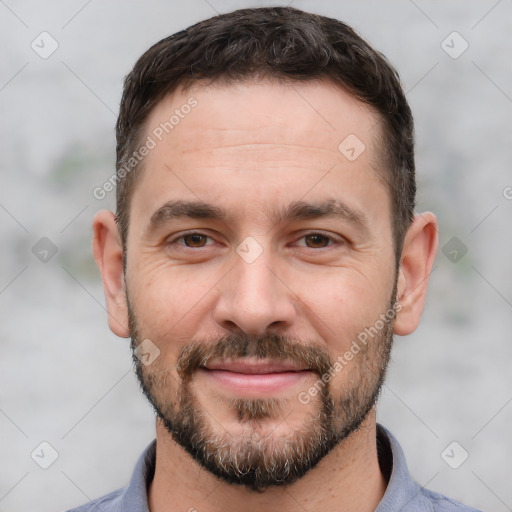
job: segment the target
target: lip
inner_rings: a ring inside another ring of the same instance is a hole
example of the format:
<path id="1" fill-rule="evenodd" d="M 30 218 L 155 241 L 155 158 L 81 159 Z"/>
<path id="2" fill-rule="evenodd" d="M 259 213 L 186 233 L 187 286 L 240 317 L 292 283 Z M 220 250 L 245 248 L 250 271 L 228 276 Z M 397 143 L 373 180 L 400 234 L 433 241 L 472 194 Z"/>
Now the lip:
<path id="1" fill-rule="evenodd" d="M 305 366 L 300 366 L 291 361 L 284 361 L 260 360 L 252 358 L 246 358 L 248 359 L 230 360 L 213 360 L 207 363 L 204 368 L 210 370 L 220 370 L 249 375 L 260 374 L 270 374 L 288 372 L 296 372 L 310 369 Z"/>
<path id="2" fill-rule="evenodd" d="M 299 384 L 312 373 L 308 368 L 297 366 L 296 363 L 284 361 L 252 360 L 221 361 L 212 361 L 198 370 L 199 374 L 207 379 L 208 383 L 216 385 L 237 396 L 242 395 L 249 397 L 260 397 L 264 395 L 273 395 L 282 393 Z"/>

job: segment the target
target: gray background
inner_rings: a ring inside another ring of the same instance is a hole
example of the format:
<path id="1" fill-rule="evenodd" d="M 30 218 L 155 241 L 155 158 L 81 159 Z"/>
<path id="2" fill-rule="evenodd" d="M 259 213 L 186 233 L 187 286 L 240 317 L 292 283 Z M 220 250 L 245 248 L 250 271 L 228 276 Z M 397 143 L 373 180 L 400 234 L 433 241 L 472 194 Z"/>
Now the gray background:
<path id="1" fill-rule="evenodd" d="M 154 420 L 132 374 L 128 340 L 118 339 L 108 330 L 101 284 L 90 252 L 91 220 L 96 210 L 114 205 L 114 192 L 99 202 L 91 194 L 114 170 L 114 127 L 123 79 L 139 55 L 154 42 L 203 18 L 242 7 L 277 4 L 272 2 L 204 0 L 170 1 L 73 0 L 48 2 L 0 0 L 0 162 L 3 184 L 0 190 L 0 220 L 2 239 L 0 286 L 1 323 L 0 394 L 0 512 L 65 510 L 126 484 L 141 450 L 154 438 Z M 417 123 L 418 210 L 433 210 L 440 220 L 440 250 L 431 279 L 428 302 L 421 327 L 411 336 L 396 339 L 388 380 L 380 404 L 379 420 L 394 432 L 404 448 L 414 477 L 422 484 L 490 512 L 512 511 L 512 440 L 511 305 L 512 251 L 511 96 L 512 4 L 510 0 L 428 2 L 421 0 L 315 2 L 295 0 L 291 5 L 345 20 L 388 56 L 399 70 Z M 45 60 L 31 47 L 32 40 L 40 52 L 50 50 L 51 40 L 40 35 L 45 30 L 58 42 L 58 49 Z M 39 465 L 51 462 L 52 450 L 39 444 L 48 441 L 59 456 L 47 470 Z M 59 250 L 53 257 L 47 241 L 31 249 L 44 236 Z M 465 449 L 470 456 L 457 470 L 449 466 L 462 462 Z"/>

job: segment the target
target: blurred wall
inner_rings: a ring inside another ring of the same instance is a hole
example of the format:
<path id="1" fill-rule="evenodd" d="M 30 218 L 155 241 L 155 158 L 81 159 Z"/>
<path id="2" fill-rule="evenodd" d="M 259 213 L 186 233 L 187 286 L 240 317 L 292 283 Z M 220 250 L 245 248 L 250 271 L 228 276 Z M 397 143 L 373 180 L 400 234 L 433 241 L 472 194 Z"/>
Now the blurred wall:
<path id="1" fill-rule="evenodd" d="M 138 455 L 154 436 L 154 415 L 140 394 L 132 372 L 129 341 L 118 339 L 108 330 L 102 288 L 90 251 L 91 221 L 95 211 L 114 206 L 114 191 L 99 201 L 92 194 L 114 171 L 114 128 L 123 79 L 139 55 L 154 42 L 201 19 L 238 8 L 280 3 L 236 0 L 191 0 L 186 2 L 114 0 L 108 2 L 76 0 L 46 2 L 5 0 L 0 3 L 0 133 L 1 155 L 0 222 L 2 241 L 0 284 L 0 350 L 0 512 L 61 511 L 125 485 Z M 396 339 L 388 380 L 380 404 L 379 420 L 394 432 L 404 447 L 413 476 L 422 484 L 485 510 L 512 511 L 511 464 L 512 377 L 511 372 L 512 280 L 511 66 L 512 5 L 510 1 L 325 1 L 294 1 L 290 5 L 345 20 L 390 58 L 399 71 L 417 123 L 418 210 L 433 210 L 440 220 L 440 249 L 431 279 L 430 293 L 422 324 L 412 336 Z"/>

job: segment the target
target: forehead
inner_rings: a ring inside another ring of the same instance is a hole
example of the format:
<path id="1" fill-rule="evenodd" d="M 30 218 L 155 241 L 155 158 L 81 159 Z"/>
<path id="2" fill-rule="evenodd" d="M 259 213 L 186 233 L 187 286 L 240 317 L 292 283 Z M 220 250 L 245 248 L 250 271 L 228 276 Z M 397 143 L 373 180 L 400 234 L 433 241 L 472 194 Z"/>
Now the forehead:
<path id="1" fill-rule="evenodd" d="M 145 127 L 146 134 L 162 139 L 179 141 L 182 151 L 196 151 L 209 143 L 213 146 L 231 145 L 231 139 L 235 134 L 239 143 L 301 145 L 330 151 L 339 156 L 340 145 L 350 134 L 356 137 L 369 149 L 377 149 L 374 145 L 380 137 L 380 117 L 369 106 L 356 99 L 339 86 L 328 80 L 320 80 L 301 82 L 280 81 L 276 79 L 264 79 L 259 81 L 227 83 L 222 80 L 209 85 L 200 82 L 185 89 L 180 88 L 160 101 L 153 109 L 148 117 Z"/>
<path id="2" fill-rule="evenodd" d="M 379 158 L 380 125 L 378 115 L 338 86 L 328 81 L 299 82 L 295 83 L 264 80 L 259 82 L 204 85 L 199 84 L 185 90 L 179 89 L 159 102 L 151 112 L 145 124 L 144 144 L 151 140 L 152 148 L 145 157 L 132 200 L 149 218 L 157 207 L 181 195 L 194 200 L 212 196 L 224 204 L 237 198 L 226 194 L 240 192 L 239 203 L 243 204 L 243 195 L 249 193 L 266 209 L 269 201 L 281 200 L 286 207 L 286 191 L 304 196 L 307 186 L 314 188 L 312 194 L 321 193 L 322 187 L 312 185 L 322 178 L 323 191 L 350 181 L 353 193 L 370 184 L 375 187 L 378 182 L 382 194 L 387 195 L 387 187 L 379 175 L 383 166 Z"/>

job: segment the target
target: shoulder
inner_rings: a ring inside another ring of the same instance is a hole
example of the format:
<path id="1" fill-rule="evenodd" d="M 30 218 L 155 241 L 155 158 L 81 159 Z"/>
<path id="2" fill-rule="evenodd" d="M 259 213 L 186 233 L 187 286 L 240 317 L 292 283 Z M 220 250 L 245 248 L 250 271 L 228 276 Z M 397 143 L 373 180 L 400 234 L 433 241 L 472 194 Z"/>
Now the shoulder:
<path id="1" fill-rule="evenodd" d="M 432 491 L 426 489 L 422 489 L 422 498 L 428 502 L 431 506 L 431 510 L 434 512 L 482 512 L 477 509 L 467 506 L 459 502 L 448 497 Z"/>
<path id="2" fill-rule="evenodd" d="M 102 497 L 93 500 L 86 504 L 68 511 L 69 512 L 112 512 L 144 511 L 148 512 L 147 499 L 147 488 L 149 483 L 152 479 L 154 474 L 156 451 L 156 441 L 152 441 L 139 458 L 137 462 L 130 481 L 128 485 Z"/>
<path id="3" fill-rule="evenodd" d="M 83 505 L 73 509 L 66 511 L 69 512 L 112 512 L 121 510 L 121 497 L 125 489 L 121 488 L 102 497 L 93 500 Z"/>
<path id="4" fill-rule="evenodd" d="M 409 472 L 403 451 L 395 437 L 381 425 L 377 425 L 377 442 L 379 461 L 383 474 L 388 475 L 388 485 L 384 496 L 379 505 L 376 512 L 394 512 L 398 510 L 402 512 L 481 512 L 436 492 L 427 489 L 414 480 Z"/>

